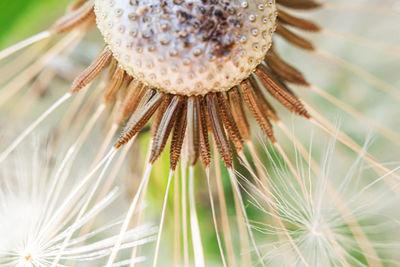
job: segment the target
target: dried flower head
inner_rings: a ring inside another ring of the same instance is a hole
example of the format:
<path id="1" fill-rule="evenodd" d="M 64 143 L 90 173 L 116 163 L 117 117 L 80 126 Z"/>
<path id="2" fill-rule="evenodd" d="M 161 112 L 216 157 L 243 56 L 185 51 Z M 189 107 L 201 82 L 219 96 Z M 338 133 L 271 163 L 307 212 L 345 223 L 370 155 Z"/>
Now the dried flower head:
<path id="1" fill-rule="evenodd" d="M 366 116 L 327 92 L 310 83 L 302 73 L 282 58 L 277 36 L 291 46 L 322 58 L 348 71 L 388 94 L 400 99 L 396 89 L 387 82 L 349 62 L 318 49 L 303 33 L 319 33 L 343 36 L 319 26 L 311 19 L 310 11 L 342 7 L 336 3 L 319 3 L 313 0 L 112 0 L 77 0 L 67 9 L 67 13 L 49 29 L 18 44 L 0 52 L 0 59 L 26 46 L 43 39 L 65 34 L 61 39 L 54 38 L 51 48 L 40 43 L 13 60 L 9 72 L 14 73 L 21 70 L 0 92 L 0 106 L 6 103 L 26 85 L 33 81 L 31 88 L 39 92 L 48 86 L 56 73 L 43 67 L 60 54 L 67 56 L 95 25 L 104 42 L 103 47 L 91 64 L 73 80 L 70 90 L 39 117 L 0 154 L 1 163 L 39 123 L 73 95 L 77 95 L 56 129 L 58 136 L 77 136 L 71 147 L 76 152 L 80 150 L 104 111 L 113 111 L 107 124 L 107 133 L 99 146 L 92 166 L 104 166 L 105 173 L 111 165 L 113 169 L 103 192 L 108 191 L 134 139 L 151 125 L 151 141 L 147 143 L 149 152 L 147 165 L 107 264 L 113 266 L 134 212 L 145 196 L 153 165 L 170 142 L 169 159 L 170 165 L 154 259 L 154 267 L 158 264 L 158 255 L 170 188 L 175 177 L 174 189 L 176 204 L 181 198 L 182 206 L 174 205 L 176 232 L 182 227 L 185 266 L 189 265 L 187 217 L 190 217 L 191 240 L 194 249 L 193 258 L 196 266 L 206 266 L 196 208 L 194 167 L 201 159 L 207 176 L 212 215 L 222 261 L 225 266 L 239 266 L 235 255 L 240 255 L 242 266 L 251 266 L 250 241 L 254 247 L 260 265 L 265 264 L 254 238 L 234 170 L 235 158 L 240 159 L 249 170 L 254 163 L 256 178 L 264 177 L 264 183 L 268 180 L 251 136 L 251 116 L 286 162 L 289 158 L 275 137 L 273 125 L 279 127 L 292 143 L 298 145 L 298 138 L 289 132 L 272 103 L 280 105 L 303 119 L 302 123 L 309 121 L 333 136 L 336 128 L 315 110 L 314 106 L 296 95 L 289 86 L 293 85 L 305 87 L 357 119 L 372 126 L 386 138 L 400 145 L 400 134 Z M 233 245 L 219 163 L 218 153 L 224 162 L 233 191 L 241 253 L 237 254 Z M 346 134 L 338 133 L 338 140 L 359 154 L 378 173 L 388 173 L 388 169 L 377 163 L 371 155 L 362 153 L 362 148 Z M 384 44 L 351 36 L 344 39 L 376 49 L 386 50 Z M 213 181 L 217 187 L 223 238 L 219 237 L 219 220 L 213 201 Z M 104 155 L 116 132 L 126 122 L 126 126 L 109 154 Z M 18 102 L 18 109 L 25 109 L 26 100 Z M 117 152 L 121 152 L 115 165 L 110 164 Z M 255 178 L 253 182 L 261 190 L 263 185 Z M 180 241 L 178 234 L 173 241 L 177 248 Z M 177 173 L 179 161 L 182 168 L 179 176 L 173 176 Z M 91 91 L 86 89 L 93 85 L 97 88 Z M 32 59 L 38 54 L 38 58 L 31 64 Z M 180 212 L 182 216 L 182 224 L 178 218 Z M 344 5 L 347 11 L 351 5 Z M 399 175 L 391 174 L 398 180 Z"/>
<path id="2" fill-rule="evenodd" d="M 69 13 L 59 20 L 44 34 L 38 35 L 38 39 L 74 30 L 85 31 L 93 25 L 95 17 L 97 25 L 106 42 L 106 46 L 91 65 L 73 82 L 69 95 L 76 93 L 89 84 L 109 65 L 110 71 L 103 94 L 105 103 L 113 103 L 119 94 L 126 94 L 115 117 L 118 124 L 132 116 L 115 147 L 120 147 L 136 136 L 152 118 L 153 146 L 150 162 L 154 162 L 164 150 L 168 138 L 172 135 L 171 152 L 171 169 L 175 169 L 180 156 L 184 136 L 188 134 L 191 165 L 195 165 L 200 155 L 206 167 L 209 163 L 210 151 L 207 132 L 211 130 L 217 143 L 218 150 L 227 166 L 232 167 L 232 151 L 243 152 L 243 142 L 250 139 L 248 117 L 244 109 L 245 104 L 262 129 L 271 140 L 275 141 L 271 121 L 279 122 L 277 114 L 264 96 L 264 89 L 289 110 L 299 115 L 310 118 L 302 103 L 286 86 L 287 82 L 302 85 L 309 85 L 301 73 L 281 59 L 272 45 L 274 34 L 280 35 L 292 44 L 311 51 L 314 45 L 287 29 L 286 25 L 309 31 L 319 31 L 319 27 L 311 21 L 300 19 L 279 8 L 277 4 L 295 9 L 315 9 L 321 5 L 311 0 L 301 2 L 264 0 L 252 1 L 237 0 L 233 1 L 156 1 L 88 0 L 78 2 L 70 8 Z M 57 106 L 66 100 L 67 96 L 57 102 Z"/>

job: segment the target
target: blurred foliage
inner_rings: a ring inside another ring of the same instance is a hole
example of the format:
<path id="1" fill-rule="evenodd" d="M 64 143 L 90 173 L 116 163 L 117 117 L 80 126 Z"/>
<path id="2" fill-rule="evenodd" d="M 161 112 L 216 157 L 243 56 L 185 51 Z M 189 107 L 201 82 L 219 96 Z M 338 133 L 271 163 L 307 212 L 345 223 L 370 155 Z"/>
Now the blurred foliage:
<path id="1" fill-rule="evenodd" d="M 64 11 L 67 4 L 71 2 L 70 0 L 1 0 L 0 5 L 0 49 L 12 44 L 35 33 L 45 30 L 47 26 L 52 24 Z"/>

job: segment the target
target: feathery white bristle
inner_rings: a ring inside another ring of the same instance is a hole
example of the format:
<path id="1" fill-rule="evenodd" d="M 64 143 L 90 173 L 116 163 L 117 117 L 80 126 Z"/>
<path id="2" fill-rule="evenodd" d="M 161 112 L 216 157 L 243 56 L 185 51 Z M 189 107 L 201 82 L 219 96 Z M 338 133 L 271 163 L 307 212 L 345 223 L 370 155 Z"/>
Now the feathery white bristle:
<path id="1" fill-rule="evenodd" d="M 3 151 L 0 155 L 0 163 L 4 161 L 16 148 L 33 130 L 55 110 L 72 96 L 68 93 L 64 95 L 58 100 L 50 107 L 40 116 L 30 125 L 7 147 L 5 151 Z"/>
<path id="2" fill-rule="evenodd" d="M 335 153 L 336 139 L 327 146 L 325 154 L 321 159 L 321 165 L 319 174 L 310 168 L 312 157 L 300 159 L 296 153 L 296 171 L 305 183 L 310 183 L 308 190 L 312 198 L 311 202 L 303 193 L 297 179 L 289 169 L 273 160 L 277 155 L 266 154 L 273 167 L 267 171 L 270 178 L 270 191 L 268 196 L 253 184 L 245 176 L 240 176 L 243 182 L 253 205 L 270 216 L 280 218 L 289 228 L 285 229 L 262 222 L 252 222 L 253 228 L 265 235 L 267 239 L 287 231 L 301 254 L 292 253 L 295 257 L 285 257 L 294 249 L 290 240 L 271 241 L 259 246 L 265 252 L 264 257 L 270 266 L 278 266 L 284 260 L 291 260 L 290 266 L 304 266 L 304 261 L 310 266 L 365 266 L 364 260 L 355 254 L 364 255 L 369 266 L 385 266 L 384 262 L 395 262 L 398 258 L 385 258 L 379 253 L 383 243 L 398 247 L 399 243 L 395 237 L 386 236 L 396 227 L 399 214 L 391 212 L 387 213 L 388 208 L 396 204 L 397 198 L 384 184 L 385 176 L 390 176 L 391 172 L 371 180 L 367 170 L 362 167 L 362 155 L 358 155 L 354 163 L 347 169 L 339 167 Z M 278 211 L 276 214 L 268 210 L 267 206 L 272 206 Z M 362 153 L 366 153 L 367 145 L 365 145 Z M 400 168 L 396 168 L 392 172 L 397 172 Z"/>
<path id="3" fill-rule="evenodd" d="M 46 31 L 39 33 L 28 38 L 20 42 L 1 51 L 0 52 L 0 60 L 1 60 L 26 47 L 37 42 L 38 42 L 51 36 L 50 32 Z"/>
<path id="4" fill-rule="evenodd" d="M 68 260 L 81 261 L 91 261 L 106 257 L 111 253 L 111 248 L 119 237 L 118 235 L 110 235 L 110 230 L 114 231 L 123 221 L 115 220 L 103 222 L 101 227 L 80 236 L 70 234 L 78 232 L 90 221 L 105 210 L 118 196 L 118 190 L 114 189 L 92 207 L 87 207 L 85 194 L 81 195 L 77 200 L 67 203 L 63 200 L 70 192 L 75 180 L 70 176 L 67 183 L 57 182 L 64 173 L 70 173 L 68 162 L 73 152 L 73 148 L 59 167 L 51 165 L 50 153 L 42 148 L 39 144 L 35 144 L 34 154 L 29 149 L 14 154 L 1 164 L 0 183 L 0 266 L 50 266 L 54 260 L 63 262 Z M 133 229 L 129 229 L 123 237 L 121 249 L 139 246 L 154 240 L 155 229 L 147 225 L 143 225 Z M 55 212 L 51 207 L 58 207 L 62 204 L 64 208 Z M 97 239 L 93 243 L 93 238 Z"/>
<path id="5" fill-rule="evenodd" d="M 114 265 L 113 264 L 116 258 L 122 247 L 123 241 L 124 241 L 124 237 L 128 229 L 129 225 L 130 222 L 135 211 L 136 210 L 139 203 L 141 194 L 143 193 L 143 189 L 146 188 L 148 181 L 149 181 L 152 168 L 152 164 L 148 164 L 139 186 L 137 190 L 136 194 L 132 201 L 126 216 L 120 230 L 118 237 L 114 243 L 112 250 L 108 259 L 106 267 L 110 267 Z"/>

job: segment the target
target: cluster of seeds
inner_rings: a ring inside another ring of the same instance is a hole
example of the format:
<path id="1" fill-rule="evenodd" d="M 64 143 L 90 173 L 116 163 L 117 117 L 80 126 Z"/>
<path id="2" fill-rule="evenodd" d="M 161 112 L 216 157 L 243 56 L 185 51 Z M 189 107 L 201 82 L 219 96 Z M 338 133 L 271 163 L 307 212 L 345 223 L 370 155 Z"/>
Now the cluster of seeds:
<path id="1" fill-rule="evenodd" d="M 209 92 L 227 91 L 248 77 L 263 60 L 272 43 L 272 35 L 275 29 L 277 12 L 274 1 L 268 0 L 245 1 L 241 0 L 143 0 L 139 1 L 111 0 L 95 0 L 95 10 L 98 26 L 115 57 L 126 72 L 150 87 L 156 88 L 164 92 L 183 95 L 204 95 Z"/>
<path id="2" fill-rule="evenodd" d="M 104 104 L 116 103 L 116 99 L 121 100 L 115 107 L 115 124 L 120 125 L 129 120 L 116 145 L 117 149 L 126 144 L 150 122 L 152 129 L 152 145 L 150 162 L 154 163 L 163 151 L 169 140 L 171 140 L 170 158 L 171 170 L 175 169 L 179 161 L 184 139 L 188 140 L 187 149 L 189 162 L 193 166 L 200 158 L 205 166 L 209 166 L 211 154 L 209 139 L 211 133 L 221 156 L 226 166 L 232 166 L 234 152 L 242 153 L 245 145 L 251 138 L 248 114 L 252 115 L 268 138 L 276 145 L 272 123 L 281 124 L 278 116 L 266 96 L 267 93 L 293 113 L 311 119 L 301 100 L 287 87 L 290 83 L 305 86 L 309 85 L 302 73 L 281 58 L 272 45 L 272 35 L 279 35 L 294 46 L 311 51 L 315 48 L 311 42 L 295 32 L 291 28 L 314 32 L 320 31 L 319 26 L 309 20 L 292 15 L 290 11 L 284 11 L 282 7 L 300 10 L 317 8 L 321 6 L 313 0 L 257 0 L 253 1 L 235 0 L 81 0 L 74 10 L 55 25 L 56 29 L 74 28 L 87 22 L 93 25 L 92 17 L 96 18 L 98 27 L 106 41 L 106 46 L 90 66 L 74 80 L 69 95 L 76 93 L 91 83 L 103 70 L 108 69 L 109 73 L 103 93 Z"/>

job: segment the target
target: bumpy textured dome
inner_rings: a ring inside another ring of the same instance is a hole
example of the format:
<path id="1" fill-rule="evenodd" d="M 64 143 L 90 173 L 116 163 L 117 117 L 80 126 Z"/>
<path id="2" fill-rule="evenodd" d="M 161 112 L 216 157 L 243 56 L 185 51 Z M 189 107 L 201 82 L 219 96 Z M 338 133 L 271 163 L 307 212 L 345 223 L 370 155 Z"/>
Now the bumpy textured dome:
<path id="1" fill-rule="evenodd" d="M 264 58 L 271 45 L 273 33 L 275 29 L 277 13 L 274 0 L 156 0 L 95 0 L 95 9 L 97 20 L 97 25 L 121 66 L 131 75 L 148 85 L 168 93 L 187 95 L 202 95 L 209 92 L 226 91 L 238 84 L 252 73 L 256 67 Z"/>

